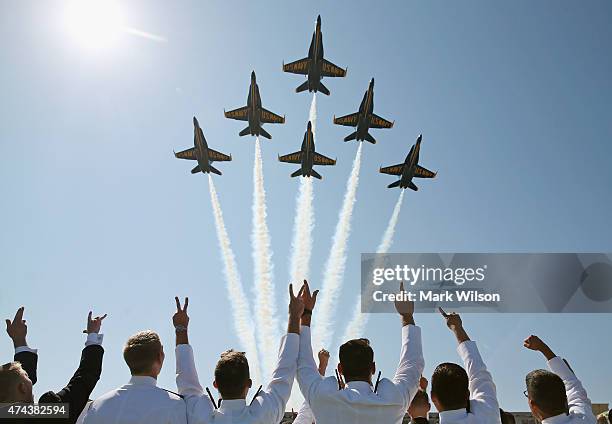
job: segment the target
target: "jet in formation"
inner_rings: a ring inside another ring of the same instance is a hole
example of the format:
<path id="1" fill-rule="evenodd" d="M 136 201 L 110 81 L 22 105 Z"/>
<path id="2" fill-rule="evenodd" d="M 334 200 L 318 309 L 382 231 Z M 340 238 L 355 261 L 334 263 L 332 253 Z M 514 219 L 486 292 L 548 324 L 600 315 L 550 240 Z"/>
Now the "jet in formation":
<path id="1" fill-rule="evenodd" d="M 321 18 L 319 14 L 317 19 L 316 26 L 312 39 L 307 57 L 287 64 L 283 64 L 283 71 L 296 74 L 306 75 L 307 80 L 295 89 L 297 93 L 304 91 L 315 92 L 319 91 L 327 95 L 331 93 L 321 82 L 322 77 L 345 77 L 347 71 L 330 62 L 323 57 L 324 53 L 321 26 Z"/>
<path id="2" fill-rule="evenodd" d="M 261 127 L 263 123 L 274 123 L 281 124 L 285 123 L 285 118 L 263 108 L 258 86 L 256 80 L 255 72 L 251 72 L 251 81 L 247 101 L 247 105 L 243 107 L 229 111 L 223 111 L 226 118 L 244 121 L 248 121 L 248 126 L 239 133 L 240 136 L 249 135 L 262 136 L 271 139 L 271 135 Z"/>
<path id="3" fill-rule="evenodd" d="M 311 122 L 309 120 L 300 151 L 288 154 L 283 156 L 279 156 L 279 161 L 288 163 L 301 164 L 300 168 L 291 174 L 291 177 L 295 177 L 299 176 L 310 177 L 312 176 L 319 179 L 323 179 L 321 175 L 313 169 L 313 165 L 336 165 L 336 160 L 320 154 L 315 151 L 314 135 L 313 135 Z"/>
<path id="4" fill-rule="evenodd" d="M 199 172 L 208 173 L 212 172 L 219 175 L 223 175 L 220 171 L 211 165 L 213 161 L 231 161 L 232 159 L 231 155 L 227 155 L 209 148 L 203 133 L 195 116 L 193 117 L 194 131 L 194 147 L 180 152 L 174 152 L 175 157 L 180 159 L 195 160 L 199 163 L 191 171 L 192 175 Z"/>
<path id="5" fill-rule="evenodd" d="M 366 140 L 375 145 L 376 141 L 372 135 L 368 132 L 370 128 L 392 128 L 394 123 L 387 120 L 373 113 L 374 101 L 374 80 L 372 77 L 368 89 L 365 93 L 358 112 L 337 118 L 334 116 L 333 123 L 339 125 L 356 127 L 356 131 L 344 138 L 344 142 L 354 140 L 361 141 Z"/>
<path id="6" fill-rule="evenodd" d="M 392 184 L 388 185 L 388 188 L 400 187 L 402 189 L 409 188 L 417 192 L 418 188 L 412 181 L 413 177 L 424 178 L 434 178 L 437 174 L 419 165 L 418 166 L 420 147 L 422 139 L 422 135 L 419 135 L 415 144 L 411 148 L 403 163 L 386 167 L 381 167 L 378 172 L 393 175 L 400 175 L 400 179 Z"/>

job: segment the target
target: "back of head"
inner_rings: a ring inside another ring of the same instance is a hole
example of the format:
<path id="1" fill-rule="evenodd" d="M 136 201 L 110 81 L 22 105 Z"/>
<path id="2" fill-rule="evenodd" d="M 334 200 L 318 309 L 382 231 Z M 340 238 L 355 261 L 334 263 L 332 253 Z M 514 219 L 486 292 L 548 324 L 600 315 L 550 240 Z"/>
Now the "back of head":
<path id="1" fill-rule="evenodd" d="M 513 414 L 507 412 L 500 408 L 500 413 L 501 423 L 504 424 L 515 424 L 515 419 Z"/>
<path id="2" fill-rule="evenodd" d="M 432 399 L 436 405 L 439 411 L 454 410 L 468 407 L 469 399 L 469 381 L 468 376 L 464 368 L 454 363 L 442 363 L 436 367 L 431 380 L 431 391 Z"/>
<path id="3" fill-rule="evenodd" d="M 160 359 L 163 349 L 159 336 L 153 331 L 147 330 L 136 333 L 127 340 L 123 353 L 124 359 L 128 366 L 132 375 L 146 375 L 152 372 Z"/>
<path id="4" fill-rule="evenodd" d="M 535 404 L 541 413 L 543 419 L 568 412 L 568 406 L 567 397 L 564 384 L 562 380 L 558 375 L 546 370 L 535 370 L 526 375 L 527 392 L 531 403 Z"/>
<path id="5" fill-rule="evenodd" d="M 339 353 L 339 359 L 343 374 L 347 382 L 357 380 L 369 380 L 373 372 L 374 354 L 368 339 L 361 338 L 350 340 L 340 346 Z"/>
<path id="6" fill-rule="evenodd" d="M 29 401 L 28 396 L 31 397 L 31 386 L 30 384 L 29 393 L 20 393 L 20 385 L 23 383 L 27 385 L 26 380 L 25 372 L 22 368 L 20 362 L 11 362 L 0 366 L 0 403 L 6 403 L 21 402 L 27 400 Z M 27 387 L 22 388 L 27 391 Z"/>
<path id="7" fill-rule="evenodd" d="M 215 370 L 215 380 L 216 386 L 223 399 L 239 399 L 244 397 L 246 393 L 246 389 L 250 383 L 250 375 L 248 361 L 244 352 L 237 352 L 232 350 L 228 350 L 222 354 L 220 359 L 217 364 Z"/>

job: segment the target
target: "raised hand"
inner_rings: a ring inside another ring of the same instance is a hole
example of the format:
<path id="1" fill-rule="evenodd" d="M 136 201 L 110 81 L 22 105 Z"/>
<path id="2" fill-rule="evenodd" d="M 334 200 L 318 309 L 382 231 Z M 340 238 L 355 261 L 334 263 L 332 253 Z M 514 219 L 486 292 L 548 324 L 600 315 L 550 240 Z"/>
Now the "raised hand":
<path id="1" fill-rule="evenodd" d="M 92 311 L 89 311 L 87 321 L 87 329 L 82 332 L 87 334 L 94 333 L 99 333 L 101 328 L 102 321 L 107 317 L 107 313 L 102 316 L 98 316 L 92 319 Z"/>
<path id="2" fill-rule="evenodd" d="M 172 321 L 173 319 L 173 324 L 175 328 L 179 328 L 184 327 L 185 330 L 188 326 L 189 322 L 189 317 L 187 313 L 187 310 L 189 302 L 188 297 L 185 297 L 184 304 L 182 308 L 179 298 L 175 296 L 175 299 L 177 310 L 173 316 Z"/>
<path id="3" fill-rule="evenodd" d="M 453 312 L 448 314 L 441 308 L 439 308 L 439 311 L 446 321 L 447 326 L 455 335 L 459 344 L 470 339 L 463 327 L 463 324 L 460 315 Z"/>
<path id="4" fill-rule="evenodd" d="M 421 376 L 420 378 L 419 385 L 419 389 L 423 391 L 427 391 L 428 384 L 428 380 L 425 377 Z"/>
<path id="5" fill-rule="evenodd" d="M 27 328 L 26 321 L 23 319 L 24 307 L 20 307 L 17 311 L 12 321 L 8 319 L 5 320 L 6 324 L 6 329 L 7 333 L 12 340 L 15 347 L 27 346 L 26 338 L 27 334 Z"/>
<path id="6" fill-rule="evenodd" d="M 292 284 L 289 285 L 289 294 L 290 298 L 289 305 L 289 316 L 287 332 L 289 333 L 300 334 L 300 321 L 301 317 L 304 312 L 304 302 L 302 296 L 304 290 L 304 286 L 299 290 L 297 297 L 294 293 Z"/>
<path id="7" fill-rule="evenodd" d="M 539 337 L 534 335 L 530 335 L 527 339 L 524 340 L 524 346 L 528 349 L 541 352 L 548 360 L 552 359 L 556 356 L 546 343 L 542 341 Z"/>
<path id="8" fill-rule="evenodd" d="M 398 313 L 403 316 L 409 315 L 413 315 L 414 311 L 414 302 L 406 299 L 401 300 L 395 300 L 395 307 Z M 404 294 L 404 287 L 403 282 L 400 282 L 400 294 Z"/>
<path id="9" fill-rule="evenodd" d="M 317 297 L 320 290 L 316 290 L 311 294 L 308 282 L 304 279 L 302 294 L 302 298 L 304 302 L 305 309 L 312 312 L 315 306 Z"/>
<path id="10" fill-rule="evenodd" d="M 318 353 L 319 366 L 318 367 L 319 372 L 323 377 L 325 374 L 326 368 L 327 368 L 330 356 L 330 354 L 327 350 L 323 349 L 321 349 Z"/>

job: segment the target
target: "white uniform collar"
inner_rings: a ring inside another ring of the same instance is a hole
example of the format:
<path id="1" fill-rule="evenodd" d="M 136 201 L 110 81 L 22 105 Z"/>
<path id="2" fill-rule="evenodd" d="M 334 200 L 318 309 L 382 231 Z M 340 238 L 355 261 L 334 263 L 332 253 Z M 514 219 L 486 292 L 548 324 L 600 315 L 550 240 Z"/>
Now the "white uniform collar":
<path id="1" fill-rule="evenodd" d="M 132 376 L 129 382 L 130 385 L 138 385 L 151 386 L 155 387 L 158 381 L 154 378 L 149 376 Z"/>
<path id="2" fill-rule="evenodd" d="M 346 388 L 349 389 L 353 389 L 359 392 L 361 392 L 365 391 L 372 392 L 373 390 L 371 384 L 365 381 L 351 381 L 346 383 Z"/>
<path id="3" fill-rule="evenodd" d="M 459 409 L 443 411 L 439 413 L 439 423 L 448 422 L 455 422 L 467 418 L 468 414 L 466 408 Z"/>
<path id="4" fill-rule="evenodd" d="M 567 413 L 563 413 L 558 415 L 551 417 L 542 420 L 542 424 L 557 424 L 562 423 L 568 421 L 569 417 Z"/>
<path id="5" fill-rule="evenodd" d="M 233 411 L 244 409 L 246 406 L 246 400 L 244 399 L 233 399 L 227 400 L 223 399 L 221 403 L 221 405 L 219 409 L 220 412 Z"/>

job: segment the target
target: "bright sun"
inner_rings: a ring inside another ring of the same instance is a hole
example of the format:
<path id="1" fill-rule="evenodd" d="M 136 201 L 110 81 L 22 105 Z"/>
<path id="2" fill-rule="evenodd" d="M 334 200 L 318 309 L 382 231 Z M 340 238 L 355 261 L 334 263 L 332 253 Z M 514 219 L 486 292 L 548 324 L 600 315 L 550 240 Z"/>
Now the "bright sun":
<path id="1" fill-rule="evenodd" d="M 88 48 L 104 48 L 109 46 L 118 40 L 124 28 L 123 14 L 117 1 L 113 0 L 68 0 L 64 15 L 64 25 L 70 35 L 80 44 Z"/>

